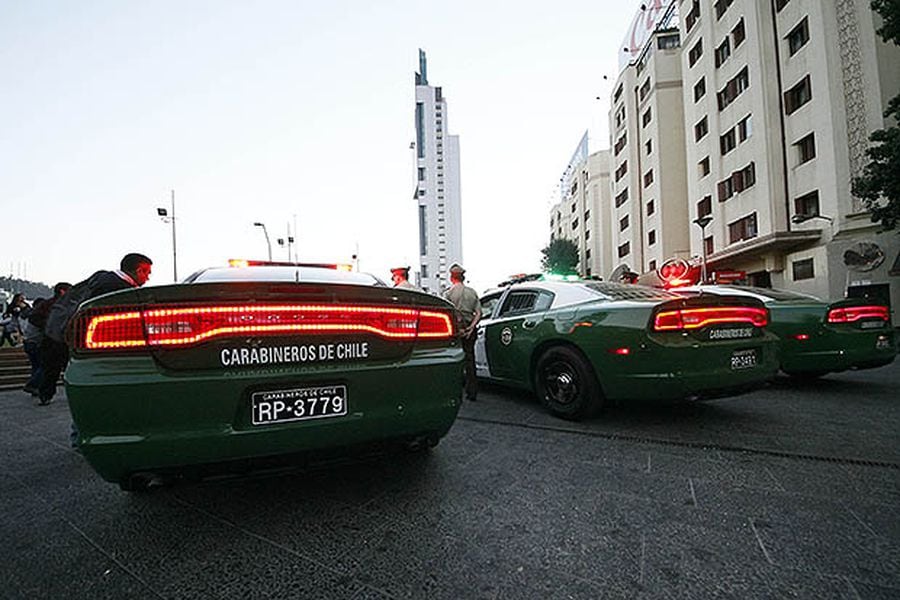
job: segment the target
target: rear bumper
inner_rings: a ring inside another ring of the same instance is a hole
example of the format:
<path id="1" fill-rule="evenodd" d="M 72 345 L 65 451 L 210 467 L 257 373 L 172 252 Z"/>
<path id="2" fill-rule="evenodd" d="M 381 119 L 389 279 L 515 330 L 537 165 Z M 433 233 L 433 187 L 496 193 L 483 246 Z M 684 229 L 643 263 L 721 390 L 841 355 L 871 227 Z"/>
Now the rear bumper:
<path id="1" fill-rule="evenodd" d="M 310 372 L 299 369 L 273 369 L 197 375 L 161 374 L 149 358 L 117 358 L 72 361 L 65 375 L 71 413 L 79 431 L 78 444 L 86 459 L 104 479 L 117 483 L 133 473 L 167 471 L 334 449 L 356 447 L 385 441 L 427 437 L 440 438 L 450 430 L 460 406 L 462 352 L 454 347 L 396 364 Z M 347 385 L 349 413 L 345 416 L 260 426 L 250 424 L 250 395 L 253 391 L 286 389 L 327 384 Z"/>
<path id="2" fill-rule="evenodd" d="M 860 333 L 832 334 L 824 339 L 815 339 L 803 342 L 789 339 L 783 342 L 781 356 L 781 369 L 788 373 L 821 372 L 837 372 L 852 369 L 863 369 L 880 367 L 892 363 L 897 355 L 896 337 L 893 331 Z M 879 336 L 883 339 L 879 348 Z"/>
<path id="3" fill-rule="evenodd" d="M 744 345 L 757 350 L 757 366 L 735 370 L 731 366 L 731 353 L 739 349 L 734 344 L 717 346 L 713 344 L 689 348 L 672 348 L 660 347 L 652 348 L 642 356 L 640 352 L 627 356 L 620 357 L 618 368 L 598 369 L 598 377 L 606 397 L 614 400 L 637 399 L 676 399 L 690 397 L 718 397 L 746 391 L 763 385 L 774 378 L 778 370 L 777 341 L 768 333 L 765 338 L 755 340 Z M 629 365 L 631 358 L 637 359 Z"/>

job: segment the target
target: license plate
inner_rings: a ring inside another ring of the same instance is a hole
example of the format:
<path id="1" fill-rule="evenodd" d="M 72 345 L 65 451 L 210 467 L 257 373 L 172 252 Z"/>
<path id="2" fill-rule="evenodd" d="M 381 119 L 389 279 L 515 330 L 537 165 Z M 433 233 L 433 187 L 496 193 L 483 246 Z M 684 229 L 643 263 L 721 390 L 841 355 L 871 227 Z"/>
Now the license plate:
<path id="1" fill-rule="evenodd" d="M 343 385 L 335 385 L 257 392 L 251 394 L 252 425 L 261 425 L 344 416 L 348 414 L 347 388 Z"/>
<path id="2" fill-rule="evenodd" d="M 758 365 L 757 353 L 755 349 L 746 349 L 733 352 L 731 356 L 731 370 L 740 370 L 754 367 Z"/>
<path id="3" fill-rule="evenodd" d="M 881 328 L 885 326 L 885 322 L 881 320 L 875 321 L 863 321 L 859 324 L 861 329 L 872 329 Z"/>

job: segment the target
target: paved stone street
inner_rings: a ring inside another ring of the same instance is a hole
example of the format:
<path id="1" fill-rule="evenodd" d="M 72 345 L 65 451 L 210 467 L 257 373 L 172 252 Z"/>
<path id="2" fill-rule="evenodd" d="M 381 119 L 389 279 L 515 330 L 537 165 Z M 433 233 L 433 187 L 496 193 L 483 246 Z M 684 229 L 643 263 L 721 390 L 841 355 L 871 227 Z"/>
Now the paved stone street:
<path id="1" fill-rule="evenodd" d="M 900 589 L 900 363 L 878 370 L 841 374 L 803 385 L 783 377 L 766 390 L 708 403 L 633 404 L 612 408 L 593 421 L 576 425 L 547 416 L 532 399 L 498 387 L 485 390 L 477 403 L 467 403 L 450 435 L 427 456 L 391 455 L 279 476 L 182 485 L 148 494 L 128 494 L 101 480 L 68 444 L 69 417 L 65 400 L 40 408 L 21 392 L 0 393 L 0 540 L 0 596 L 8 598 L 674 598 L 737 597 L 898 598 Z"/>

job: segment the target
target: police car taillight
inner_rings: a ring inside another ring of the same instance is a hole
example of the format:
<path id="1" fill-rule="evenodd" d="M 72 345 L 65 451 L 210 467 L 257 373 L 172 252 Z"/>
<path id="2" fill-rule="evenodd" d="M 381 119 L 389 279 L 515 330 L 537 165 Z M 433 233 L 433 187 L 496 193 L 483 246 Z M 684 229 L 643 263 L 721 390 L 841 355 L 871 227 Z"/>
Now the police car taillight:
<path id="1" fill-rule="evenodd" d="M 840 323 L 850 323 L 858 321 L 862 319 L 875 319 L 885 321 L 889 320 L 889 312 L 887 306 L 873 305 L 867 306 L 853 306 L 834 308 L 828 311 L 827 322 L 835 324 Z"/>
<path id="2" fill-rule="evenodd" d="M 171 308 L 148 307 L 137 310 L 88 311 L 77 320 L 75 334 L 76 348 L 83 350 L 121 350 L 160 347 L 176 348 L 192 346 L 208 340 L 237 336 L 318 335 L 374 335 L 390 340 L 449 339 L 454 336 L 454 325 L 450 313 L 436 310 L 358 305 L 283 304 L 274 305 L 248 305 L 195 306 Z"/>
<path id="3" fill-rule="evenodd" d="M 653 330 L 658 331 L 671 331 L 700 329 L 711 325 L 724 324 L 747 324 L 757 327 L 765 327 L 768 323 L 768 311 L 764 308 L 745 306 L 723 306 L 715 307 L 687 308 L 661 311 L 655 315 Z"/>

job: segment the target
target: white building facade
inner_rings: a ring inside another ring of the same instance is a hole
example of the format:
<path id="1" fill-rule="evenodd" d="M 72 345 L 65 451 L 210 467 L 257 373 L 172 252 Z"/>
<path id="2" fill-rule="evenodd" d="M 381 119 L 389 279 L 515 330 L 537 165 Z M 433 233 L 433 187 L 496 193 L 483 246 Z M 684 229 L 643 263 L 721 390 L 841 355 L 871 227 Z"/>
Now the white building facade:
<path id="1" fill-rule="evenodd" d="M 419 241 L 419 270 L 416 276 L 416 284 L 425 291 L 439 293 L 448 286 L 448 271 L 451 264 L 463 262 L 459 146 L 458 136 L 449 134 L 447 101 L 440 88 L 428 84 L 425 51 L 419 50 L 419 70 L 415 75 L 415 121 L 416 139 L 414 143 L 417 182 L 414 197 L 417 202 Z"/>
<path id="2" fill-rule="evenodd" d="M 889 100 L 900 93 L 900 49 L 876 35 L 882 21 L 865 0 L 653 0 L 641 3 L 620 55 L 620 73 L 610 100 L 611 233 L 605 242 L 613 260 L 642 274 L 642 281 L 653 281 L 653 270 L 670 257 L 688 258 L 698 265 L 705 255 L 709 272 L 743 277 L 745 283 L 798 291 L 828 299 L 868 297 L 889 303 L 894 310 L 894 325 L 900 325 L 900 238 L 896 232 L 880 232 L 859 200 L 851 195 L 851 180 L 863 173 L 871 132 L 893 125 L 882 116 Z"/>

